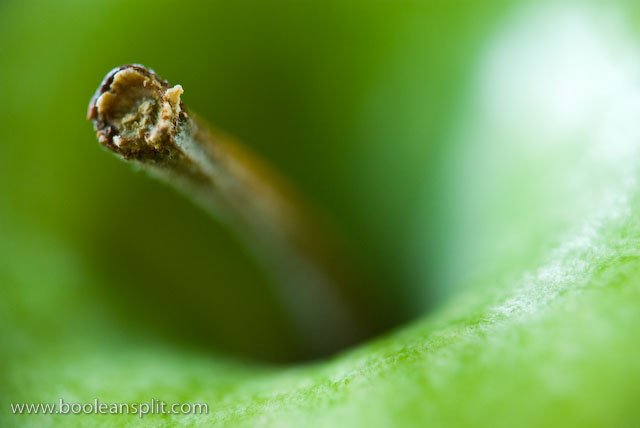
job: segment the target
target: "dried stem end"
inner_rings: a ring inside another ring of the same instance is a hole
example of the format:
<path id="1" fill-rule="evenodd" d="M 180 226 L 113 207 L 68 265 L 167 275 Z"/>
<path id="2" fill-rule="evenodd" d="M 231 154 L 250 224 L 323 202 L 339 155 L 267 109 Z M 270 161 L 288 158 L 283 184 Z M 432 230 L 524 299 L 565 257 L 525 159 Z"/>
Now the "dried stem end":
<path id="1" fill-rule="evenodd" d="M 88 116 L 94 123 L 99 142 L 109 149 L 127 159 L 155 162 L 165 160 L 180 153 L 175 144 L 175 138 L 179 130 L 180 124 L 186 120 L 187 115 L 180 100 L 183 90 L 180 85 L 170 87 L 168 83 L 157 76 L 153 71 L 138 65 L 126 65 L 117 68 L 108 73 L 90 103 Z"/>

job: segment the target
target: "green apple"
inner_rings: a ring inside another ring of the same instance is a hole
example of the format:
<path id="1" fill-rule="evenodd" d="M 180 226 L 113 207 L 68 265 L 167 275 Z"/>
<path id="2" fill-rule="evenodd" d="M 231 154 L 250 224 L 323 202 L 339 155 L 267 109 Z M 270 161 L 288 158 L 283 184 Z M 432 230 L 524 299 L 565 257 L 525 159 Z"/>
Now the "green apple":
<path id="1" fill-rule="evenodd" d="M 11 2 L 0 5 L 0 32 L 2 99 L 0 106 L 0 419 L 3 426 L 150 426 L 447 426 L 636 426 L 640 384 L 639 177 L 640 57 L 632 5 L 621 2 L 535 2 L 384 3 L 336 2 L 307 4 L 253 1 L 240 3 L 98 2 Z M 384 336 L 325 360 L 288 366 L 257 362 L 295 358 L 297 350 L 292 332 L 262 272 L 228 232 L 177 195 L 98 149 L 83 111 L 97 81 L 110 67 L 127 62 L 143 62 L 185 87 L 185 100 L 197 111 L 246 141 L 287 174 L 334 217 L 378 281 L 370 290 L 388 303 L 389 324 L 421 315 Z M 53 403 L 62 398 L 68 403 L 178 402 L 208 404 L 207 415 L 15 415 L 10 408 L 17 403 Z"/>

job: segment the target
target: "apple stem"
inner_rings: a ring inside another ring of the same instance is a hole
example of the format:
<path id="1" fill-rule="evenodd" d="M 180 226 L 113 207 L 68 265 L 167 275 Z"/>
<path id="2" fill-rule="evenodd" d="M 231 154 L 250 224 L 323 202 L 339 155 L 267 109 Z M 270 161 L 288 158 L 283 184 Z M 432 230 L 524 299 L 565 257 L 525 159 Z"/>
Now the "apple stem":
<path id="1" fill-rule="evenodd" d="M 365 282 L 345 252 L 344 245 L 310 205 L 272 169 L 232 138 L 214 130 L 203 120 L 187 110 L 180 99 L 184 89 L 179 85 L 172 87 L 151 70 L 139 65 L 124 65 L 109 72 L 91 101 L 88 116 L 94 123 L 100 143 L 121 157 L 174 185 L 190 196 L 216 218 L 230 225 L 244 240 L 271 274 L 278 293 L 299 332 L 302 344 L 313 357 L 330 353 L 371 336 L 376 324 L 376 312 L 368 301 Z"/>

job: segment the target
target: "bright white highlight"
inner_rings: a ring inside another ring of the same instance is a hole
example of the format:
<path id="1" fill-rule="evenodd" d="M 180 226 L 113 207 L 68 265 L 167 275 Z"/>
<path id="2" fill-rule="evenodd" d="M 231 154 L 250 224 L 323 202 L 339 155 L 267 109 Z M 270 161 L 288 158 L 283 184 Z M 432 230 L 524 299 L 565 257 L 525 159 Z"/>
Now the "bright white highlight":
<path id="1" fill-rule="evenodd" d="M 591 278 L 594 263 L 615 256 L 615 250 L 606 242 L 607 230 L 625 222 L 632 213 L 628 196 L 634 194 L 640 142 L 640 51 L 622 16 L 611 8 L 573 4 L 547 5 L 524 9 L 505 27 L 488 52 L 477 78 L 477 94 L 473 103 L 473 119 L 464 137 L 471 148 L 463 157 L 459 187 L 464 210 L 462 234 L 474 246 L 462 263 L 485 256 L 479 264 L 507 261 L 513 252 L 519 268 L 531 262 L 530 270 L 523 275 L 515 288 L 492 309 L 495 317 L 533 315 L 561 292 L 580 286 Z"/>

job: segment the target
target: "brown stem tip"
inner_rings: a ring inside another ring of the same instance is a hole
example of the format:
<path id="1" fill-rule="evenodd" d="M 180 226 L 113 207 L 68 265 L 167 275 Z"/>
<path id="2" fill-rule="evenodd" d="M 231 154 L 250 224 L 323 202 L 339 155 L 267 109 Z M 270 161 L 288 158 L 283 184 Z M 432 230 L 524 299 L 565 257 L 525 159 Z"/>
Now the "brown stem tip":
<path id="1" fill-rule="evenodd" d="M 159 160 L 175 152 L 175 137 L 179 127 L 179 122 L 188 119 L 180 98 L 183 90 L 180 85 L 171 86 L 151 70 L 139 65 L 124 65 L 109 72 L 91 100 L 88 113 L 88 119 L 92 120 L 96 129 L 99 142 L 108 148 L 126 159 L 145 160 Z"/>

